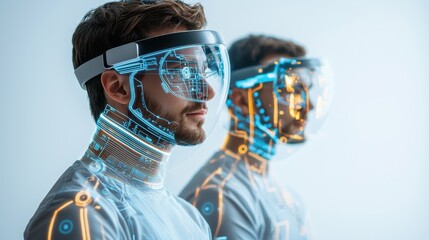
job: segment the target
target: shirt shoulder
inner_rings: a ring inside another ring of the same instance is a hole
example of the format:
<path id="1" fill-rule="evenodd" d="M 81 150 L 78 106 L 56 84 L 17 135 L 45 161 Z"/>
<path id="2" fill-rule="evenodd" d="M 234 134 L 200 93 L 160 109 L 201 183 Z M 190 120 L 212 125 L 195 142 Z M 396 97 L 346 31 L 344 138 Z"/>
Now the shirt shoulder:
<path id="1" fill-rule="evenodd" d="M 260 227 L 260 220 L 256 213 L 260 212 L 259 197 L 255 188 L 250 181 L 249 176 L 242 160 L 233 158 L 220 151 L 213 156 L 197 173 L 181 192 L 179 196 L 185 199 L 193 205 L 202 215 L 209 224 L 214 237 L 223 236 L 228 236 L 228 238 L 242 236 L 236 239 L 247 239 L 241 237 L 245 236 L 251 239 L 257 236 L 257 231 Z"/>
<path id="2" fill-rule="evenodd" d="M 222 188 L 223 192 L 230 193 L 232 196 L 236 192 L 235 189 L 240 188 L 240 192 L 246 191 L 249 192 L 253 192 L 254 190 L 252 186 L 242 160 L 233 158 L 222 151 L 218 151 L 203 165 L 185 186 L 179 195 L 182 198 L 191 201 L 200 190 L 215 188 Z"/>
<path id="3" fill-rule="evenodd" d="M 191 219 L 193 219 L 198 228 L 202 230 L 202 232 L 204 232 L 206 236 L 211 236 L 210 226 L 208 224 L 204 218 L 198 210 L 192 205 L 188 202 L 181 198 L 177 196 L 174 196 L 177 202 Z"/>
<path id="4" fill-rule="evenodd" d="M 103 182 L 93 174 L 78 160 L 61 176 L 44 199 L 28 224 L 24 234 L 24 239 L 83 239 L 87 238 L 100 239 L 120 239 L 124 238 L 124 232 L 117 227 L 117 223 L 122 221 L 114 206 L 103 196 L 106 191 Z"/>

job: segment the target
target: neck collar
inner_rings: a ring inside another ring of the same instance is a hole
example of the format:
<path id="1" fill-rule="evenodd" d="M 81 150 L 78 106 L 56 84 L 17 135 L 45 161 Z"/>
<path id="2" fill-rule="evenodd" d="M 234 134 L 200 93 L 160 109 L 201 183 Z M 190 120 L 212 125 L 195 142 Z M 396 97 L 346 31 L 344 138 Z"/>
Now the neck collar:
<path id="1" fill-rule="evenodd" d="M 249 144 L 248 139 L 237 135 L 230 131 L 226 138 L 223 147 L 222 145 L 222 150 L 225 154 L 230 156 L 238 160 L 238 159 L 243 160 L 250 170 L 262 174 L 267 173 L 268 169 L 268 164 L 269 158 L 264 158 L 261 152 L 264 153 L 264 149 L 259 149 L 259 151 L 255 151 L 256 147 L 252 144 Z"/>
<path id="2" fill-rule="evenodd" d="M 242 114 L 235 112 L 234 115 L 230 109 L 231 121 L 230 130 L 226 139 L 225 140 L 224 146 L 230 145 L 230 150 L 239 154 L 242 154 L 246 152 L 250 152 L 260 156 L 264 159 L 269 160 L 275 155 L 275 146 L 278 141 L 277 136 L 277 130 L 270 130 L 266 125 L 262 124 L 259 115 L 251 115 L 252 119 L 249 117 L 240 115 Z"/>
<path id="3" fill-rule="evenodd" d="M 136 129 L 131 126 L 133 121 L 125 116 L 128 121 L 124 121 L 124 116 L 121 116 L 122 123 L 117 121 L 115 115 L 118 112 L 112 111 L 106 111 L 100 115 L 97 124 L 97 128 L 91 143 L 81 161 L 92 164 L 96 162 L 106 166 L 105 171 L 110 175 L 126 183 L 139 187 L 148 187 L 158 189 L 163 187 L 165 175 L 165 168 L 169 158 L 170 153 L 145 140 L 144 133 L 140 131 L 132 131 Z"/>

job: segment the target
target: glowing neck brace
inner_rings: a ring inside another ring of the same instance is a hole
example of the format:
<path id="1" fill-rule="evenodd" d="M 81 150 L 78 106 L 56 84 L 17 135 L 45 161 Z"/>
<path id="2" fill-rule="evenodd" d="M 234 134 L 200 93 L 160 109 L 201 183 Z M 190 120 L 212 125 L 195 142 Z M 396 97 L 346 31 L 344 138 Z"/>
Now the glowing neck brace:
<path id="1" fill-rule="evenodd" d="M 243 116 L 240 111 L 230 110 L 231 118 L 231 127 L 229 133 L 230 138 L 227 138 L 224 144 L 224 146 L 230 145 L 235 147 L 230 150 L 239 154 L 243 154 L 249 152 L 256 154 L 267 160 L 271 159 L 275 153 L 275 146 L 278 141 L 276 136 L 277 132 L 269 129 L 268 127 L 261 123 L 261 118 L 257 115 L 252 115 L 252 120 L 247 116 Z M 228 143 L 232 138 L 234 142 L 240 142 L 240 144 L 235 143 L 233 144 Z"/>
<path id="2" fill-rule="evenodd" d="M 97 128 L 92 141 L 83 159 L 84 162 L 93 161 L 99 161 L 101 160 L 109 174 L 129 184 L 139 187 L 147 186 L 156 189 L 162 188 L 165 175 L 165 169 L 170 153 L 163 151 L 144 141 L 133 132 L 120 123 L 102 113 L 97 123 Z"/>
<path id="3" fill-rule="evenodd" d="M 268 158 L 265 158 L 261 152 L 267 154 L 263 149 L 257 149 L 255 152 L 255 147 L 252 147 L 252 144 L 249 144 L 246 139 L 236 135 L 232 132 L 229 132 L 221 149 L 225 154 L 237 160 L 241 160 L 245 162 L 245 166 L 250 170 L 259 174 L 266 174 L 268 170 Z"/>

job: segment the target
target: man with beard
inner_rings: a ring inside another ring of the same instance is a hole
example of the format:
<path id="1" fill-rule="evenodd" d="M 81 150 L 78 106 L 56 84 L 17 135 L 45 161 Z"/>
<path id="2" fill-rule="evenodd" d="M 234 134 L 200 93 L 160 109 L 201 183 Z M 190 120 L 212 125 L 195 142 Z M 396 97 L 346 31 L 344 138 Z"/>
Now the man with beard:
<path id="1" fill-rule="evenodd" d="M 173 145 L 193 145 L 201 143 L 205 138 L 204 124 L 205 118 L 209 118 L 208 105 L 218 105 L 225 100 L 229 81 L 229 60 L 220 34 L 214 31 L 200 30 L 206 23 L 203 9 L 200 4 L 191 5 L 175 0 L 159 1 L 131 1 L 109 2 L 87 13 L 73 35 L 73 60 L 76 76 L 82 88 L 87 90 L 91 108 L 97 127 L 91 143 L 82 158 L 74 163 L 60 178 L 42 202 L 26 228 L 24 235 L 25 239 L 193 239 L 210 239 L 210 228 L 196 209 L 185 201 L 171 194 L 164 186 L 165 167 Z"/>
<path id="2" fill-rule="evenodd" d="M 322 60 L 303 58 L 306 50 L 298 44 L 273 37 L 252 35 L 234 42 L 229 50 L 232 71 L 230 88 L 227 103 L 231 119 L 230 128 L 223 145 L 197 173 L 179 195 L 194 205 L 199 210 L 210 225 L 213 236 L 219 239 L 258 239 L 262 240 L 273 239 L 310 239 L 306 215 L 296 195 L 276 182 L 269 171 L 269 163 L 274 157 L 285 158 L 285 153 L 279 150 L 285 142 L 289 146 L 304 142 L 308 133 L 305 133 L 307 121 L 320 120 L 325 116 L 329 98 L 328 81 L 323 71 L 325 66 Z M 315 119 L 308 119 L 311 112 L 317 113 Z"/>

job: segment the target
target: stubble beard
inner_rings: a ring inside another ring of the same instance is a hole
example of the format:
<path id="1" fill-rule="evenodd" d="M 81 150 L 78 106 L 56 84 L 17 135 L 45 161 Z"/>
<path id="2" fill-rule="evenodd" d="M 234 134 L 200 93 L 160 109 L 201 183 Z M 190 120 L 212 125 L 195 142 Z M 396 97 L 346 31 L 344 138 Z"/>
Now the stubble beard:
<path id="1" fill-rule="evenodd" d="M 187 118 L 186 113 L 206 107 L 204 103 L 192 103 L 183 109 L 177 117 L 163 110 L 162 106 L 157 102 L 153 100 L 146 99 L 146 104 L 148 109 L 154 114 L 160 117 L 154 119 L 158 124 L 171 130 L 174 134 L 176 144 L 184 146 L 192 145 L 196 145 L 201 143 L 205 140 L 206 136 L 204 129 L 202 127 L 204 123 L 204 120 L 199 120 L 196 122 Z M 169 121 L 170 123 L 166 122 Z"/>
<path id="2" fill-rule="evenodd" d="M 290 144 L 298 143 L 302 143 L 306 141 L 305 130 L 305 126 L 302 131 L 296 122 L 298 120 L 292 120 L 292 122 L 286 123 L 286 126 L 281 129 L 279 129 L 279 137 L 286 137 L 287 139 L 287 143 Z"/>

